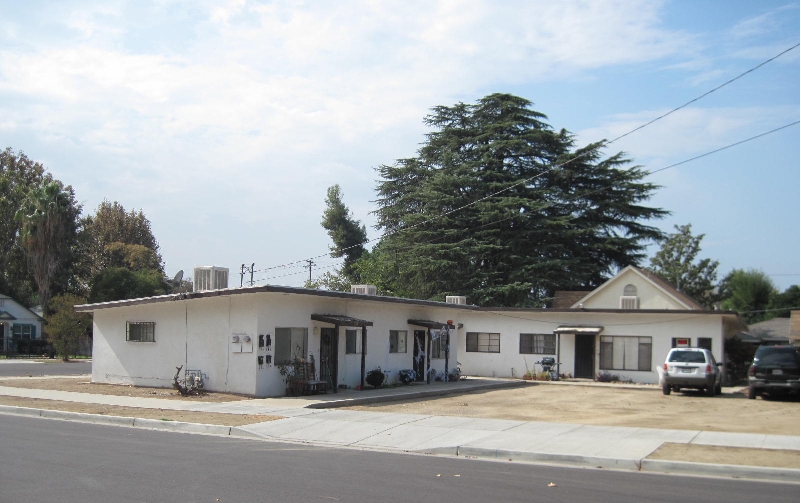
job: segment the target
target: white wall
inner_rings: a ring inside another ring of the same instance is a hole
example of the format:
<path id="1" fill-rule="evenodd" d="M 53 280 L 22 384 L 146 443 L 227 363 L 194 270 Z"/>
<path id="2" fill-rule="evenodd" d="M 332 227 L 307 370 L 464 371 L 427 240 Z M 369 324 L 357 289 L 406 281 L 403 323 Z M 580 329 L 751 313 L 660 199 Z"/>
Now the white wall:
<path id="1" fill-rule="evenodd" d="M 620 297 L 624 295 L 624 287 L 629 284 L 636 286 L 640 309 L 688 309 L 662 290 L 633 270 L 627 270 L 598 289 L 592 297 L 582 303 L 586 309 L 620 309 Z"/>

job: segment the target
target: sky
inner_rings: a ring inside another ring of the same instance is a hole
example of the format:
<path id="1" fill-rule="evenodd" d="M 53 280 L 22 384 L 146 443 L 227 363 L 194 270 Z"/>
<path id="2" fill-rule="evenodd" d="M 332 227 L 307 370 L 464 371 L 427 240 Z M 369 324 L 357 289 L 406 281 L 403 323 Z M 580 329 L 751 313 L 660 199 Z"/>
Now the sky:
<path id="1" fill-rule="evenodd" d="M 393 1 L 295 2 L 167 0 L 49 2 L 0 0 L 0 148 L 10 147 L 43 164 L 57 178 L 73 187 L 85 214 L 92 214 L 103 200 L 117 201 L 129 210 L 142 210 L 151 222 L 169 275 L 206 265 L 230 268 L 230 286 L 239 286 L 241 264 L 255 264 L 255 284 L 302 286 L 309 273 L 302 260 L 314 258 L 313 276 L 335 269 L 339 261 L 327 255 L 331 241 L 320 224 L 327 187 L 339 184 L 353 216 L 367 226 L 370 240 L 381 235 L 374 227 L 376 167 L 415 155 L 429 130 L 422 121 L 432 106 L 471 103 L 492 92 L 512 93 L 532 101 L 553 128 L 573 131 L 579 144 L 612 139 L 694 99 L 799 43 L 799 3 L 767 0 L 691 1 L 588 0 L 584 1 Z M 650 223 L 667 232 L 690 222 L 694 234 L 704 234 L 700 258 L 718 259 L 720 279 L 733 269 L 761 269 L 782 290 L 800 281 L 799 125 L 649 176 L 660 187 L 648 204 L 672 212 L 667 218 Z M 738 80 L 607 147 L 609 155 L 623 150 L 635 164 L 652 172 L 799 120 L 799 48 L 795 48 Z"/>

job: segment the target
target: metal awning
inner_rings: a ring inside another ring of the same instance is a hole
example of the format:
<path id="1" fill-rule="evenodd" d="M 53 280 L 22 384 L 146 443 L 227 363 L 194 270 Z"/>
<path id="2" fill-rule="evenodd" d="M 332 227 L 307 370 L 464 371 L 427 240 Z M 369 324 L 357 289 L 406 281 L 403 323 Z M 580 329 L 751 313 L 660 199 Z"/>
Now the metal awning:
<path id="1" fill-rule="evenodd" d="M 373 322 L 367 320 L 363 320 L 347 316 L 341 315 L 315 314 L 311 314 L 311 320 L 332 324 L 337 326 L 364 327 L 373 326 Z"/>
<path id="2" fill-rule="evenodd" d="M 592 326 L 570 325 L 564 325 L 555 329 L 553 333 L 560 334 L 565 334 L 570 333 L 575 334 L 579 334 L 598 335 L 605 328 L 602 326 Z"/>
<path id="3" fill-rule="evenodd" d="M 453 329 L 457 328 L 454 325 L 435 321 L 426 320 L 422 320 L 408 319 L 407 322 L 410 325 L 419 326 L 431 329 L 441 329 L 447 325 L 449 329 Z"/>
<path id="4" fill-rule="evenodd" d="M 6 311 L 0 311 L 0 321 L 12 321 L 18 319 Z"/>

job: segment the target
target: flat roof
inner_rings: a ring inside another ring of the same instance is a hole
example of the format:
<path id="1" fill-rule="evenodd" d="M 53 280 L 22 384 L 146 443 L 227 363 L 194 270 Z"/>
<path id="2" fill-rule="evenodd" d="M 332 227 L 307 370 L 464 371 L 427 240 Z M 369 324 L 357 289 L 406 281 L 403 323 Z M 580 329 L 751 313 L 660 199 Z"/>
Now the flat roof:
<path id="1" fill-rule="evenodd" d="M 445 302 L 373 295 L 369 295 L 294 287 L 266 285 L 260 286 L 171 294 L 158 296 L 73 306 L 76 312 L 92 312 L 105 309 L 198 299 L 264 293 L 277 293 L 335 298 L 397 304 L 454 309 L 482 312 L 535 313 L 571 313 L 575 314 L 586 313 L 635 314 L 660 314 L 695 317 L 702 315 L 714 315 L 739 317 L 735 311 L 709 310 L 700 310 L 616 309 L 552 308 L 488 307 L 481 307 L 473 305 L 455 304 Z"/>

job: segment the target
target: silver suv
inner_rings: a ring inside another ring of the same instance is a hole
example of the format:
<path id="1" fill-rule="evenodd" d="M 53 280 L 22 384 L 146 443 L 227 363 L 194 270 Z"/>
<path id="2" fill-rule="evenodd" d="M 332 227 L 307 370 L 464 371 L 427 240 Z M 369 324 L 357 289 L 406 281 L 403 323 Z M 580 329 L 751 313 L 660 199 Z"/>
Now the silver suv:
<path id="1" fill-rule="evenodd" d="M 721 393 L 721 373 L 720 369 L 721 363 L 717 363 L 709 350 L 701 348 L 672 348 L 668 354 L 663 367 L 664 372 L 662 386 L 663 394 L 669 395 L 671 390 L 678 391 L 682 388 L 693 388 L 706 392 L 709 397 Z"/>

